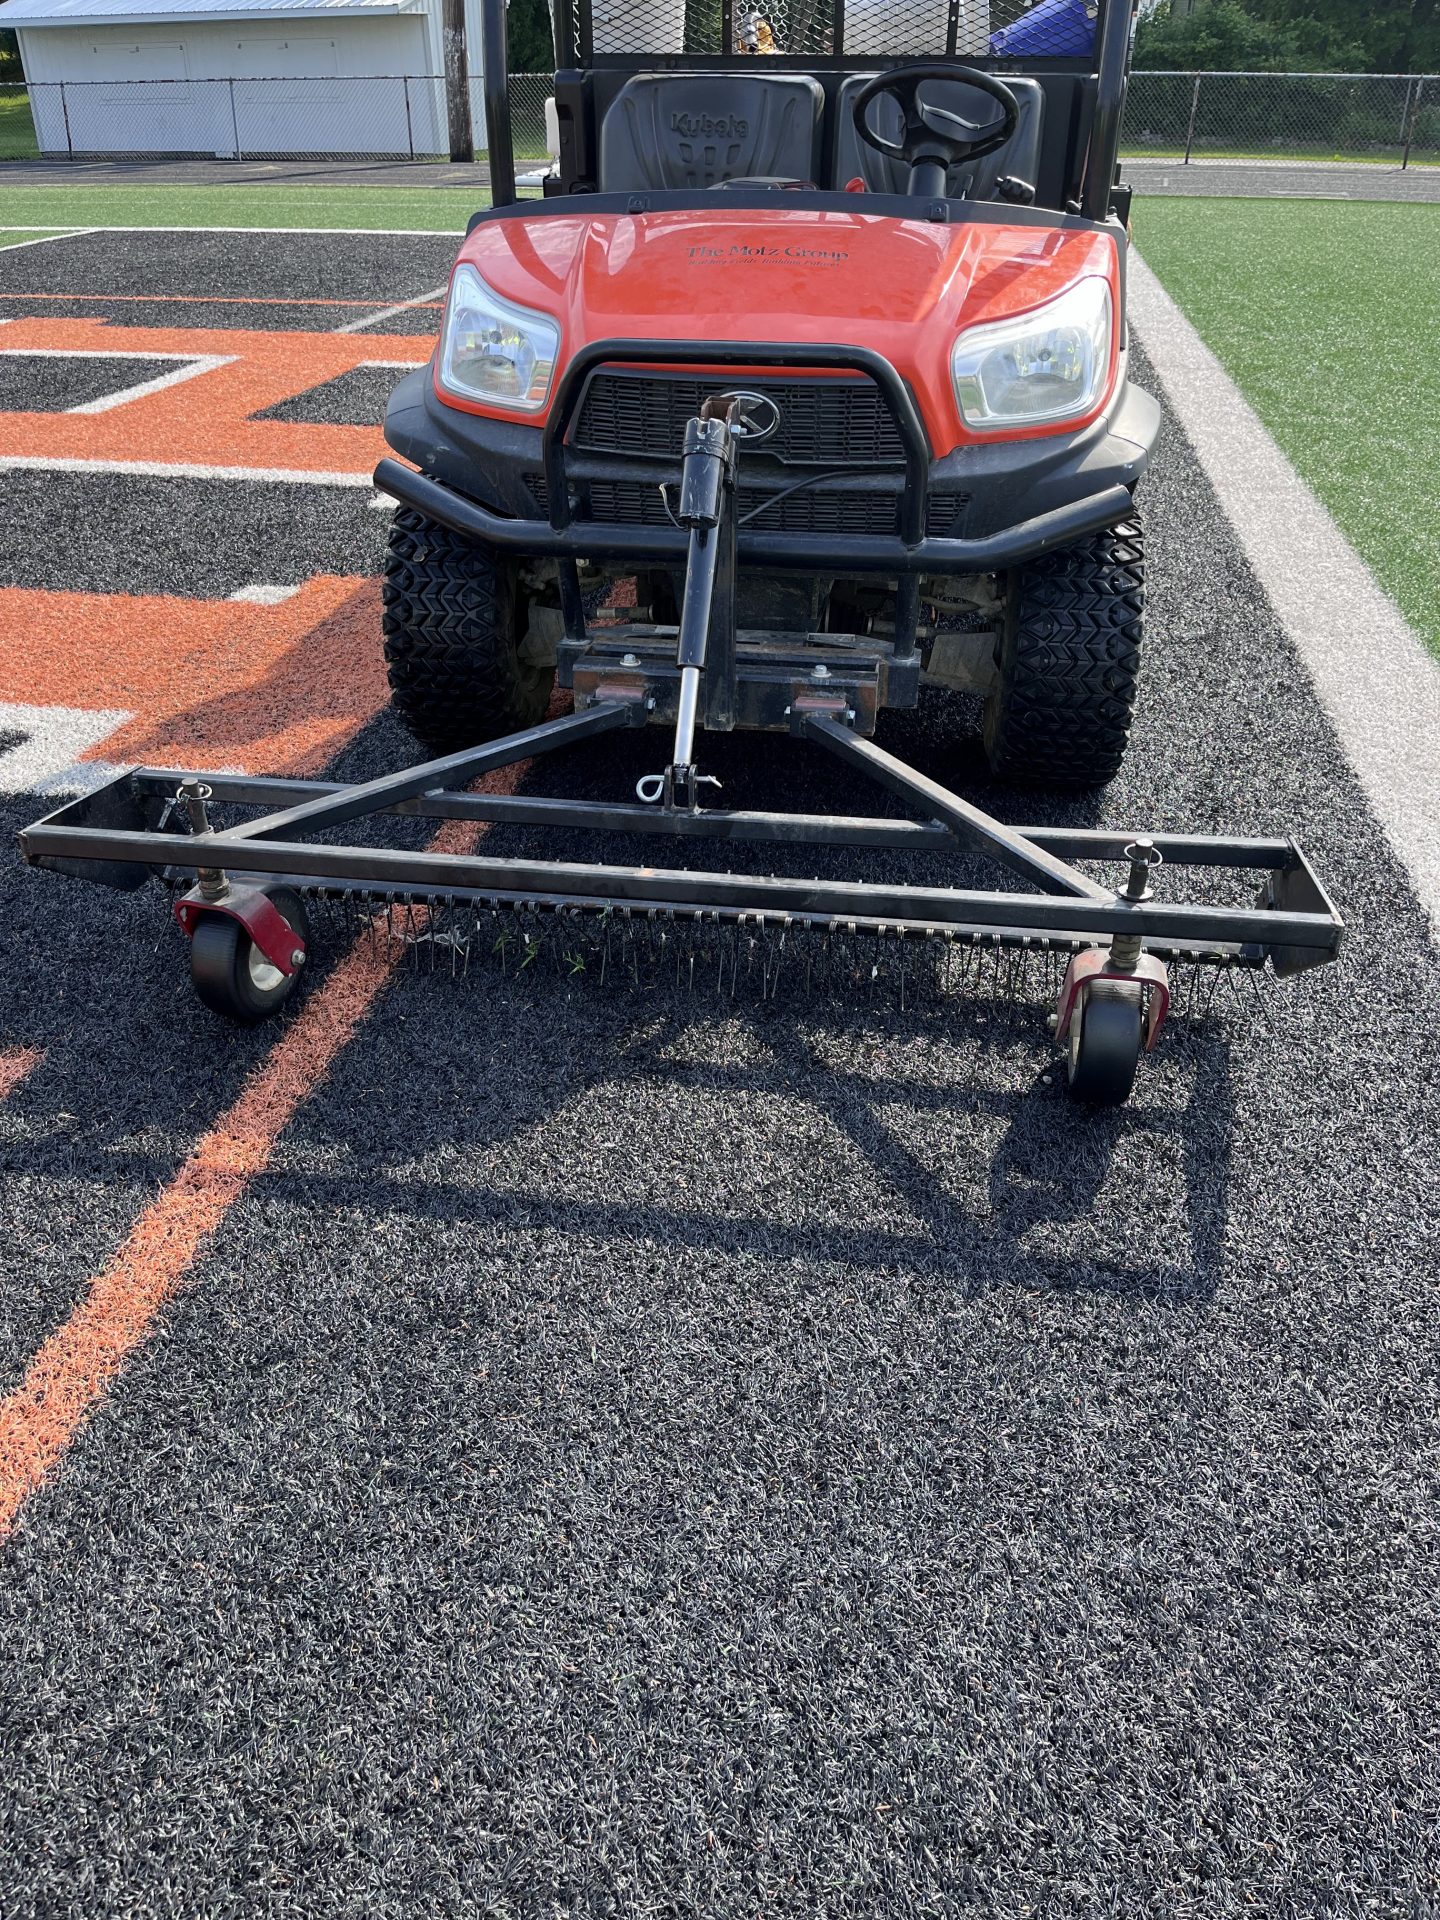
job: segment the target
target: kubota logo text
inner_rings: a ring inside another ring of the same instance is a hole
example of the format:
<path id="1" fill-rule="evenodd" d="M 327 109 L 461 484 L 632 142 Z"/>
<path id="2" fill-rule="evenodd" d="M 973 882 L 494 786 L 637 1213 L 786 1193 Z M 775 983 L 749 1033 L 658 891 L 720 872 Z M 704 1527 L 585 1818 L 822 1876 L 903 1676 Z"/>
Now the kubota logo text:
<path id="1" fill-rule="evenodd" d="M 742 138 L 748 134 L 748 121 L 733 114 L 717 116 L 701 113 L 674 111 L 671 116 L 671 130 L 685 137 Z"/>

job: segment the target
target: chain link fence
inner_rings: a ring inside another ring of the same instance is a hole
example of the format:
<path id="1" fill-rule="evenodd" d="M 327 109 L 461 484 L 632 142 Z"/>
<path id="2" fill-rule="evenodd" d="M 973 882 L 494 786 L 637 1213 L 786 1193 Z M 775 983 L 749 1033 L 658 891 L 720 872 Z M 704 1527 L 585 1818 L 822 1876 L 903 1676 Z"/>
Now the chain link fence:
<path id="1" fill-rule="evenodd" d="M 0 84 L 0 160 L 42 156 L 61 159 L 192 157 L 235 159 L 446 159 L 451 149 L 443 76 L 342 77 L 91 81 Z M 1440 161 L 1440 76 L 1246 73 L 1136 72 L 1131 79 L 1124 128 L 1125 153 L 1194 159 L 1224 156 L 1347 158 L 1407 164 Z M 510 88 L 513 135 L 520 162 L 544 161 L 544 105 L 554 83 L 550 74 L 515 74 Z M 477 78 L 470 85 L 470 120 L 478 158 L 484 158 L 483 90 Z"/>
<path id="2" fill-rule="evenodd" d="M 445 81 L 440 75 L 44 82 L 0 86 L 0 160 L 42 157 L 64 159 L 194 157 L 229 159 L 448 159 L 451 148 Z M 518 157 L 543 160 L 545 153 L 544 105 L 553 88 L 553 75 L 512 75 L 513 136 Z M 470 81 L 470 121 L 478 157 L 483 159 L 485 117 L 482 82 Z"/>
<path id="3" fill-rule="evenodd" d="M 1313 73 L 1133 72 L 1127 97 L 1122 153 L 1182 158 L 1186 161 L 1208 157 L 1283 157 L 1385 161 L 1403 165 L 1440 159 L 1440 76 Z"/>

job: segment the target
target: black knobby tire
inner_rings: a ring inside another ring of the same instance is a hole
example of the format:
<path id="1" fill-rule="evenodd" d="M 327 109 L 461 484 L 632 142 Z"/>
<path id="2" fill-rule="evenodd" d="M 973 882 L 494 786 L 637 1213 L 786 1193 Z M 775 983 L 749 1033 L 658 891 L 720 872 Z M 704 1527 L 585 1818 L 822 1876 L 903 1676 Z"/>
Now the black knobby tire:
<path id="1" fill-rule="evenodd" d="M 513 570 L 500 564 L 482 548 L 406 507 L 393 515 L 383 585 L 384 648 L 394 708 L 422 745 L 440 755 L 530 727 L 544 718 L 554 678 L 554 664 L 538 664 L 523 657 L 524 596 L 517 591 Z"/>
<path id="2" fill-rule="evenodd" d="M 1004 779 L 1066 787 L 1103 785 L 1119 770 L 1128 743 L 1140 662 L 1144 582 L 1142 531 L 1138 515 L 1115 526 L 1014 569 L 1008 583 L 996 685 L 988 697 L 984 718 L 984 750 L 992 772 Z"/>
<path id="3" fill-rule="evenodd" d="M 1066 1069 L 1069 1093 L 1077 1100 L 1096 1105 L 1121 1105 L 1131 1092 L 1143 1044 L 1143 999 L 1140 987 L 1101 979 L 1083 989 L 1079 1006 L 1072 1013 Z"/>
<path id="4" fill-rule="evenodd" d="M 191 942 L 191 979 L 199 999 L 213 1011 L 240 1024 L 255 1025 L 277 1012 L 298 988 L 300 973 L 284 975 L 259 952 L 239 921 L 219 913 L 203 913 L 197 921 Z M 298 946 L 303 951 L 309 940 L 308 916 L 302 899 L 288 887 L 267 888 L 268 897 L 296 933 Z"/>

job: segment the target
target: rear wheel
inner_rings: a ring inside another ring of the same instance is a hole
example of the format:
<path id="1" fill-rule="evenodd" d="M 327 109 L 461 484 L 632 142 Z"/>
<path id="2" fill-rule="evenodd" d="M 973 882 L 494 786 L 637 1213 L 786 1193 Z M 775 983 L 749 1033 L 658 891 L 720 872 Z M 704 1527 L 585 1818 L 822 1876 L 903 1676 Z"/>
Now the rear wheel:
<path id="1" fill-rule="evenodd" d="M 406 507 L 393 515 L 383 585 L 384 648 L 394 708 L 424 747 L 439 755 L 530 727 L 544 717 L 554 678 L 554 660 L 528 643 L 528 603 L 512 567 L 498 562 L 488 551 Z"/>
<path id="2" fill-rule="evenodd" d="M 1005 779 L 1069 787 L 1099 786 L 1115 775 L 1125 755 L 1135 701 L 1143 623 L 1143 550 L 1140 520 L 1134 515 L 1122 523 L 1013 570 L 1007 584 L 996 684 L 988 697 L 984 718 L 984 747 L 991 771 Z"/>

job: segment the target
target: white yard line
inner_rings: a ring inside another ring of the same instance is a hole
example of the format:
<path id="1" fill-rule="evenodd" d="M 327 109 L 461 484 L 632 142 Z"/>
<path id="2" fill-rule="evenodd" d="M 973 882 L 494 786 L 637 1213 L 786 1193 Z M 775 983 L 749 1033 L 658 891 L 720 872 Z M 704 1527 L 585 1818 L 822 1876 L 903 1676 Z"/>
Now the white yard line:
<path id="1" fill-rule="evenodd" d="M 36 348 L 0 348 L 2 357 L 107 360 L 173 361 L 177 364 L 171 371 L 90 401 L 65 409 L 69 414 L 94 415 L 110 411 L 134 401 L 169 388 L 234 361 L 239 356 L 186 354 L 164 351 L 149 352 L 113 349 Z"/>
<path id="2" fill-rule="evenodd" d="M 46 229 L 32 229 L 21 226 L 12 226 L 0 221 L 0 230 L 15 232 L 34 232 L 36 237 L 24 240 L 7 242 L 0 246 L 0 252 L 11 251 L 80 237 L 99 230 L 92 228 L 82 228 L 57 231 Z"/>
<path id="3" fill-rule="evenodd" d="M 114 775 L 109 763 L 82 761 L 82 755 L 96 747 L 134 716 L 127 710 L 79 710 L 62 707 L 0 702 L 0 735 L 19 735 L 18 743 L 0 750 L 0 793 L 13 794 L 30 792 L 58 795 L 92 790 Z"/>
<path id="4" fill-rule="evenodd" d="M 236 590 L 228 596 L 230 601 L 268 606 L 278 605 L 298 594 L 301 590 L 300 584 L 278 585 L 255 583 Z"/>
<path id="5" fill-rule="evenodd" d="M 1238 388 L 1146 264 L 1132 252 L 1129 270 L 1130 310 L 1138 335 L 1277 616 L 1290 636 L 1394 850 L 1408 870 L 1440 940 L 1440 667 L 1272 438 Z"/>
<path id="6" fill-rule="evenodd" d="M 394 236 L 458 241 L 464 237 L 463 223 L 452 229 L 403 229 L 356 227 L 341 227 L 148 225 L 110 225 L 73 229 L 62 235 L 55 232 L 53 223 L 21 223 L 6 220 L 2 223 L 5 231 L 32 233 L 53 238 L 77 237 L 81 234 L 136 233 L 160 232 L 171 233 L 243 233 L 269 235 L 301 234 Z M 457 192 L 452 188 L 441 191 Z"/>
<path id="7" fill-rule="evenodd" d="M 66 410 L 74 414 L 93 415 L 109 411 L 180 384 L 200 375 L 234 362 L 239 356 L 227 355 L 184 356 L 183 363 L 171 371 L 136 385 L 76 406 Z M 156 359 L 182 356 L 155 355 Z"/>
<path id="8" fill-rule="evenodd" d="M 339 334 L 357 333 L 392 319 L 421 306 L 444 298 L 448 286 L 442 285 L 403 302 L 388 306 L 345 323 L 334 330 Z"/>
<path id="9" fill-rule="evenodd" d="M 372 472 L 334 472 L 154 461 L 130 461 L 53 456 L 0 454 L 0 471 L 44 471 L 84 473 L 101 475 L 260 482 L 367 489 L 373 486 Z"/>

